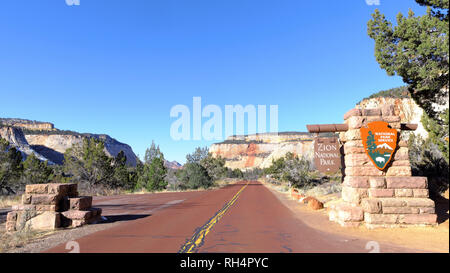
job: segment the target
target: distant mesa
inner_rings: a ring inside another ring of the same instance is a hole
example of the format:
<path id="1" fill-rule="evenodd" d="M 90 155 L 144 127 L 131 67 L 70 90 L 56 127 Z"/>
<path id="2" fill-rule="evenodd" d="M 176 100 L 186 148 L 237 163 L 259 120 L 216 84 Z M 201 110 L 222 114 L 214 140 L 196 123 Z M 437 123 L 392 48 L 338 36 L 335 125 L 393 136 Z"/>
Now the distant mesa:
<path id="1" fill-rule="evenodd" d="M 115 157 L 120 151 L 124 152 L 127 159 L 127 165 L 132 166 L 136 166 L 138 159 L 130 146 L 104 134 L 92 134 L 86 133 L 84 134 L 76 132 L 56 129 L 52 123 L 27 120 L 15 118 L 0 118 L 0 137 L 4 138 L 19 149 L 25 157 L 33 153 L 37 155 L 41 160 L 48 160 L 50 164 L 62 164 L 65 151 L 74 145 L 82 143 L 83 138 L 92 138 L 101 139 L 105 144 L 105 151 L 108 156 Z"/>

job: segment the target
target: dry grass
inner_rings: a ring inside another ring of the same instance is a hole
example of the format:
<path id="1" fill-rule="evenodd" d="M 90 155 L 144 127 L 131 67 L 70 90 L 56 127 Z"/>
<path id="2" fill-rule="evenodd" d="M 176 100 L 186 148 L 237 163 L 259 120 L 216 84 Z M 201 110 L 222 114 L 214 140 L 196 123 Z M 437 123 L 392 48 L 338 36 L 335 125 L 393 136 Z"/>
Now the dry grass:
<path id="1" fill-rule="evenodd" d="M 0 208 L 8 208 L 12 206 L 17 205 L 21 203 L 21 195 L 14 195 L 10 196 L 0 196 Z"/>
<path id="2" fill-rule="evenodd" d="M 11 233 L 6 233 L 4 229 L 4 224 L 0 229 L 0 253 L 6 253 L 12 250 L 16 250 L 23 247 L 28 244 L 38 239 L 53 233 L 54 232 L 49 232 L 29 230 Z"/>

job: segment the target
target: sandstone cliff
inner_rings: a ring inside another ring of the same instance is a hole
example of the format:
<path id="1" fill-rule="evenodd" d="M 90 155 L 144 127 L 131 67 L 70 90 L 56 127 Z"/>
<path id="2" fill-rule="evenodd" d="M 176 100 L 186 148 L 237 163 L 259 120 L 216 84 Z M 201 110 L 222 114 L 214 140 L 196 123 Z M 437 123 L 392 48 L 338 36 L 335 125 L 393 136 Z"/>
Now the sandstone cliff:
<path id="1" fill-rule="evenodd" d="M 29 155 L 34 154 L 41 160 L 48 160 L 50 164 L 54 164 L 54 162 L 33 149 L 32 148 L 28 143 L 21 129 L 14 127 L 7 126 L 4 126 L 0 127 L 0 137 L 8 141 L 11 145 L 15 147 L 21 152 L 23 157 L 25 158 Z"/>
<path id="2" fill-rule="evenodd" d="M 116 156 L 120 151 L 124 151 L 127 158 L 127 164 L 131 166 L 136 166 L 137 162 L 137 158 L 132 149 L 129 145 L 122 143 L 107 135 L 87 134 L 82 134 L 74 132 L 62 131 L 54 128 L 53 124 L 44 122 L 29 121 L 21 119 L 1 119 L 0 122 L 4 125 L 0 127 L 2 133 L 1 137 L 6 139 L 12 144 L 18 147 L 27 154 L 34 152 L 40 155 L 41 160 L 43 158 L 57 164 L 62 164 L 64 157 L 63 155 L 66 150 L 72 147 L 72 145 L 81 143 L 83 138 L 90 137 L 101 139 L 105 144 L 105 152 L 110 156 Z M 52 128 L 48 130 L 44 128 Z"/>
<path id="3" fill-rule="evenodd" d="M 0 118 L 0 124 L 3 124 L 9 126 L 21 128 L 30 130 L 45 131 L 52 131 L 57 130 L 54 128 L 54 124 L 47 122 L 43 122 L 33 121 L 22 119 L 14 119 Z"/>
<path id="4" fill-rule="evenodd" d="M 309 133 L 295 132 L 290 133 L 268 134 L 261 134 L 245 136 L 234 136 L 230 137 L 224 142 L 212 145 L 209 150 L 213 156 L 220 156 L 226 160 L 226 166 L 233 169 L 239 168 L 240 169 L 265 168 L 271 165 L 272 161 L 284 156 L 286 153 L 290 152 L 296 155 L 302 155 L 311 160 L 313 155 L 313 137 Z"/>

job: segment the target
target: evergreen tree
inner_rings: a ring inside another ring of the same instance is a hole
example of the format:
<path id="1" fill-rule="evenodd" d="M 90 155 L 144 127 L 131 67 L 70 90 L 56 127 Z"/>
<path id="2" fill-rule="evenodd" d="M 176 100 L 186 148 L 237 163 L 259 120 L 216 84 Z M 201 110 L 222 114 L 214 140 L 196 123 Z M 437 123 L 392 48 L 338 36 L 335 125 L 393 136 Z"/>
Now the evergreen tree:
<path id="1" fill-rule="evenodd" d="M 183 183 L 184 187 L 191 189 L 195 189 L 202 188 L 207 189 L 213 185 L 213 181 L 209 175 L 206 169 L 201 165 L 197 163 L 188 163 L 184 166 L 183 170 L 180 174 L 180 179 Z"/>
<path id="2" fill-rule="evenodd" d="M 386 70 L 387 74 L 391 76 L 396 75 L 401 76 L 404 82 L 408 84 L 411 95 L 419 106 L 424 109 L 426 115 L 425 119 L 429 121 L 429 126 L 424 126 L 432 136 L 437 136 L 431 140 L 437 145 L 448 161 L 448 142 L 443 142 L 441 136 L 445 134 L 448 129 L 448 124 L 442 116 L 442 112 L 437 111 L 435 105 L 440 105 L 448 98 L 449 78 L 449 0 L 415 0 L 419 5 L 428 7 L 424 16 L 416 16 L 411 9 L 405 18 L 400 12 L 397 17 L 397 24 L 395 28 L 377 9 L 368 23 L 368 34 L 375 42 L 375 57 L 381 68 Z"/>
<path id="3" fill-rule="evenodd" d="M 72 175 L 71 181 L 86 182 L 91 187 L 99 185 L 108 186 L 108 182 L 110 182 L 114 175 L 111 159 L 106 154 L 104 150 L 104 143 L 100 140 L 93 138 L 84 138 L 81 144 L 76 144 L 72 147 L 66 150 L 64 157 L 64 171 Z"/>
<path id="4" fill-rule="evenodd" d="M 157 191 L 165 189 L 167 185 L 165 178 L 167 174 L 167 169 L 164 164 L 164 156 L 159 147 L 155 145 L 153 140 L 151 147 L 146 150 L 146 153 L 144 158 L 145 162 L 142 166 L 139 166 L 138 177 L 137 182 L 135 188 L 139 190 L 144 188 L 150 191 Z"/>
<path id="5" fill-rule="evenodd" d="M 368 35 L 375 40 L 375 56 L 378 63 L 390 76 L 397 75 L 401 76 L 404 82 L 409 85 L 412 96 L 432 119 L 438 119 L 432 105 L 434 103 L 440 103 L 443 96 L 440 91 L 446 86 L 448 90 L 449 76 L 449 23 L 448 18 L 449 0 L 416 0 L 417 4 L 428 7 L 424 16 L 416 16 L 411 9 L 405 18 L 400 12 L 397 17 L 397 26 L 392 27 L 392 23 L 386 20 L 384 15 L 377 9 L 368 23 Z"/>
<path id="6" fill-rule="evenodd" d="M 15 194 L 16 190 L 20 188 L 19 179 L 21 175 L 22 171 L 22 156 L 20 152 L 16 150 L 16 148 L 10 146 L 9 142 L 2 138 L 0 138 L 0 193 L 5 190 L 7 194 Z"/>
<path id="7" fill-rule="evenodd" d="M 53 178 L 53 173 L 52 168 L 48 167 L 47 161 L 42 161 L 38 159 L 34 153 L 30 154 L 23 163 L 23 169 L 22 180 L 27 184 L 36 184 L 47 183 Z"/>
<path id="8" fill-rule="evenodd" d="M 197 147 L 194 152 L 195 153 L 189 154 L 186 157 L 187 163 L 195 163 L 200 164 L 202 160 L 208 157 L 209 152 L 209 148 L 208 147 L 200 148 L 202 147 Z"/>
<path id="9" fill-rule="evenodd" d="M 133 173 L 129 171 L 129 170 L 126 164 L 127 160 L 127 158 L 122 150 L 117 155 L 113 160 L 112 162 L 112 166 L 114 170 L 114 175 L 110 185 L 116 188 L 131 189 L 134 187 L 134 180 Z"/>
<path id="10" fill-rule="evenodd" d="M 449 162 L 449 109 L 445 109 L 447 110 L 440 116 L 443 122 L 442 127 L 434 120 L 428 117 L 426 113 L 423 114 L 421 121 L 425 128 L 429 133 L 429 137 L 432 142 L 437 145 L 438 148 L 442 154 L 442 156 L 448 165 Z"/>
<path id="11" fill-rule="evenodd" d="M 200 161 L 200 165 L 202 165 L 207 171 L 212 180 L 215 181 L 222 178 L 226 175 L 225 161 L 223 158 L 219 157 L 213 157 L 211 153 L 208 153 L 208 156 L 204 158 Z"/>

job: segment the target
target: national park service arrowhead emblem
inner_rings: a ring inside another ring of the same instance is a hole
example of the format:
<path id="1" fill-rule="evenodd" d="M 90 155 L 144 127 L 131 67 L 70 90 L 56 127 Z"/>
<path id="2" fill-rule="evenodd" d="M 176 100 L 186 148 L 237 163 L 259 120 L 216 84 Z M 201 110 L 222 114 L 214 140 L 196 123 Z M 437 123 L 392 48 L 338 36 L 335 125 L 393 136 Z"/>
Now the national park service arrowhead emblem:
<path id="1" fill-rule="evenodd" d="M 398 133 L 396 129 L 389 128 L 389 123 L 381 121 L 376 121 L 367 124 L 367 128 L 361 128 L 360 130 L 361 136 L 366 153 L 369 157 L 375 166 L 380 170 L 384 170 L 392 158 L 397 145 L 397 137 Z"/>

